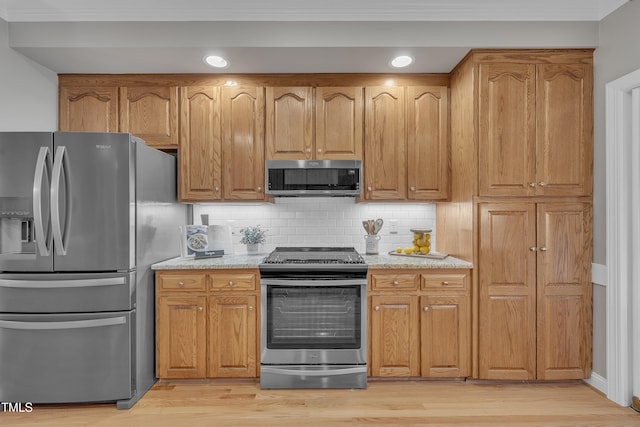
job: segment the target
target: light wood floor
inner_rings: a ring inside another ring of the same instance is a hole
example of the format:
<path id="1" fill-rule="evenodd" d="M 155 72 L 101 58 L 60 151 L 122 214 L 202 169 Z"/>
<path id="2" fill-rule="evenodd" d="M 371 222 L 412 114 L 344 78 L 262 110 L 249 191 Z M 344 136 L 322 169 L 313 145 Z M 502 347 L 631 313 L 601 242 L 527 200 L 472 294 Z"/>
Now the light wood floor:
<path id="1" fill-rule="evenodd" d="M 261 390 L 254 381 L 214 381 L 181 381 L 157 383 L 131 410 L 117 410 L 113 404 L 60 406 L 36 405 L 31 413 L 0 413 L 0 425 L 73 426 L 133 426 L 137 427 L 218 426 L 389 426 L 397 425 L 474 427 L 481 426 L 539 427 L 544 426 L 640 426 L 640 415 L 629 408 L 620 407 L 583 383 L 545 384 L 494 384 L 463 382 L 397 381 L 370 381 L 367 390 Z"/>

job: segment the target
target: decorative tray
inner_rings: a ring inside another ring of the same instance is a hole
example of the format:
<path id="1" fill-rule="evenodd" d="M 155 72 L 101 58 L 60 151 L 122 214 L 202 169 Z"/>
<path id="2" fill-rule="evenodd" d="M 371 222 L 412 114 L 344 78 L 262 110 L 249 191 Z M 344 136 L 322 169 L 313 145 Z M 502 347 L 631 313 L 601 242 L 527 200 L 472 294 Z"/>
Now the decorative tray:
<path id="1" fill-rule="evenodd" d="M 389 255 L 400 256 L 416 258 L 435 259 L 440 259 L 440 260 L 445 258 L 449 255 L 444 253 L 436 252 L 432 252 L 425 254 L 411 254 L 399 253 L 395 251 L 391 251 L 390 250 Z"/>

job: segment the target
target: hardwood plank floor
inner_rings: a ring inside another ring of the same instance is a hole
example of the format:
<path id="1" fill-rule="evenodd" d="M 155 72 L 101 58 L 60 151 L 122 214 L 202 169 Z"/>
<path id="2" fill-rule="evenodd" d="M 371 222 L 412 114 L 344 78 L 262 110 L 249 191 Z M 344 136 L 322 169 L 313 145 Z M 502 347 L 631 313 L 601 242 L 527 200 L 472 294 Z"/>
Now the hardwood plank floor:
<path id="1" fill-rule="evenodd" d="M 31 413 L 0 413 L 0 426 L 94 426 L 98 427 L 127 426 L 143 427 L 208 426 L 453 426 L 461 427 L 488 426 L 534 427 L 551 426 L 611 427 L 640 426 L 640 415 L 631 409 L 618 406 L 582 382 L 535 384 L 512 383 L 506 384 L 462 382 L 420 381 L 370 381 L 367 390 L 261 390 L 255 381 L 241 380 L 160 381 L 130 410 L 117 410 L 114 404 L 66 405 L 35 405 Z"/>

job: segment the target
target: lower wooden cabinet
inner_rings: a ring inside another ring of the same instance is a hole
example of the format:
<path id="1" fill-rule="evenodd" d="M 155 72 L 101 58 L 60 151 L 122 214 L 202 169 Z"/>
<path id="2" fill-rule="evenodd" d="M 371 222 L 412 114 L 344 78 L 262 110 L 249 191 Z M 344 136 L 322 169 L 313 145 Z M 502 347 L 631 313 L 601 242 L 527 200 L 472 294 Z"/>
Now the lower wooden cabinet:
<path id="1" fill-rule="evenodd" d="M 409 271 L 405 270 L 372 270 L 369 277 L 370 291 L 370 374 L 375 377 L 406 377 L 413 376 L 451 378 L 470 376 L 471 346 L 470 303 L 470 272 L 466 270 Z"/>
<path id="2" fill-rule="evenodd" d="M 193 272 L 181 270 L 164 270 L 156 272 L 156 374 L 158 378 L 256 377 L 258 369 L 258 322 L 259 317 L 258 292 L 259 272 L 255 270 L 213 270 Z"/>

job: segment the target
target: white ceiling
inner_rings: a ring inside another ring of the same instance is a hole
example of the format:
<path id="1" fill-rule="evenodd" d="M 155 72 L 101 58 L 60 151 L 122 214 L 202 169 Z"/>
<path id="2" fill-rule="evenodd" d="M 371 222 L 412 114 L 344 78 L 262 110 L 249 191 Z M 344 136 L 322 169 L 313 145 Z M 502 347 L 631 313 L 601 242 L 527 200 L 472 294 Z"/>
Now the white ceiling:
<path id="1" fill-rule="evenodd" d="M 509 48 L 598 47 L 598 21 L 629 0 L 272 0 L 0 0 L 0 18 L 8 22 L 9 46 L 57 73 L 164 73 L 393 72 L 387 61 L 400 52 L 416 57 L 416 63 L 402 72 L 448 72 L 472 48 Z M 229 58 L 230 66 L 221 72 L 205 65 L 201 59 L 212 52 Z"/>

